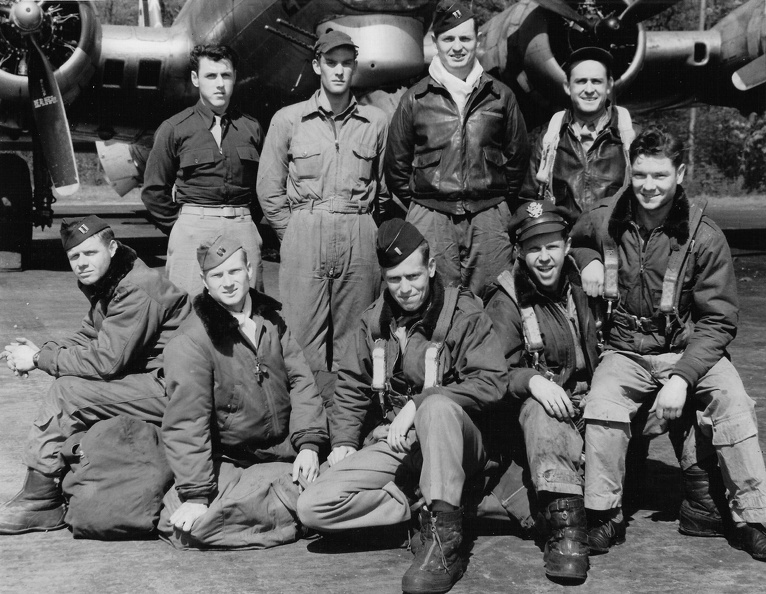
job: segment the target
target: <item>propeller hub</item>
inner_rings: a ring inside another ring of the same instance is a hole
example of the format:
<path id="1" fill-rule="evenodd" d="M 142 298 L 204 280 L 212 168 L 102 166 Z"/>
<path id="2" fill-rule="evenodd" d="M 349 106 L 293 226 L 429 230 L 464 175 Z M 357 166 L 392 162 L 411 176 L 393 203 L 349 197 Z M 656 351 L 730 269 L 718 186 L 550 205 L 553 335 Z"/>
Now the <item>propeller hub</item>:
<path id="1" fill-rule="evenodd" d="M 44 19 L 44 14 L 42 9 L 36 2 L 29 0 L 22 0 L 11 7 L 11 19 L 14 25 L 23 33 L 33 33 L 38 30 L 42 26 Z"/>

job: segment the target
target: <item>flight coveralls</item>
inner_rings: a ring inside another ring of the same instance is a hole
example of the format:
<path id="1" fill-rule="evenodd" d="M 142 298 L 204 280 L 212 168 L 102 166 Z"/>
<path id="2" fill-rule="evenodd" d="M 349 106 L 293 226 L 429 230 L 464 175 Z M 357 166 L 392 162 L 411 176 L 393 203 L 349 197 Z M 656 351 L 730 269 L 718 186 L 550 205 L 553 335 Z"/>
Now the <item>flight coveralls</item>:
<path id="1" fill-rule="evenodd" d="M 375 254 L 376 226 L 372 213 L 385 207 L 388 195 L 382 174 L 383 154 L 386 145 L 387 117 L 378 107 L 359 105 L 354 97 L 344 113 L 333 114 L 317 91 L 309 100 L 280 109 L 271 120 L 263 151 L 257 185 L 258 197 L 267 220 L 281 240 L 280 294 L 284 303 L 284 315 L 314 372 L 337 372 L 343 345 L 348 340 L 363 311 L 379 295 L 380 271 Z"/>
<path id="2" fill-rule="evenodd" d="M 659 311 L 663 280 L 671 254 L 690 237 L 690 203 L 680 185 L 665 223 L 647 233 L 635 221 L 635 197 L 630 186 L 611 199 L 602 200 L 594 209 L 581 217 L 571 234 L 574 247 L 584 248 L 574 254 L 582 268 L 595 258 L 602 258 L 607 233 L 615 243 L 619 258 L 618 281 L 619 300 L 608 330 L 604 355 L 594 375 L 584 414 L 586 421 L 585 508 L 607 510 L 621 506 L 626 452 L 630 435 L 630 422 L 643 401 L 654 397 L 671 375 L 681 376 L 690 386 L 689 399 L 696 408 L 699 431 L 711 440 L 720 464 L 734 522 L 766 522 L 766 470 L 759 445 L 754 406 L 725 350 L 736 334 L 738 317 L 736 282 L 729 247 L 722 232 L 709 217 L 702 215 L 681 281 L 677 314 L 668 320 Z M 682 470 L 701 462 L 701 450 L 686 446 L 680 460 Z"/>
<path id="3" fill-rule="evenodd" d="M 442 351 L 443 384 L 423 388 L 426 375 L 425 357 L 444 304 L 445 290 L 437 273 L 431 284 L 432 294 L 427 308 L 408 328 L 404 347 L 396 336 L 400 312 L 388 290 L 365 312 L 339 374 L 331 423 L 332 448 L 345 445 L 359 449 L 324 472 L 298 499 L 298 516 L 307 527 L 329 532 L 365 527 L 397 524 L 410 518 L 410 501 L 418 486 L 427 504 L 437 499 L 460 507 L 465 481 L 483 470 L 488 460 L 487 446 L 482 431 L 482 415 L 489 415 L 502 398 L 507 382 L 506 366 L 490 320 L 470 293 L 461 289 Z M 376 426 L 390 422 L 410 398 L 417 406 L 414 427 L 407 437 L 412 449 L 404 453 L 393 452 L 384 438 L 380 441 L 372 431 Z M 381 397 L 372 390 L 374 338 L 372 327 L 380 328 L 384 337 L 390 389 L 383 399 L 387 410 L 381 410 Z"/>
<path id="4" fill-rule="evenodd" d="M 24 457 L 27 466 L 49 476 L 59 474 L 65 465 L 59 454 L 62 444 L 74 433 L 85 431 L 98 421 L 124 415 L 157 424 L 161 422 L 166 403 L 163 367 L 163 348 L 189 312 L 188 296 L 164 277 L 161 273 L 146 266 L 131 248 L 118 243 L 118 248 L 106 274 L 97 284 L 88 286 L 77 283 L 92 305 L 78 332 L 62 340 L 47 341 L 39 351 L 38 368 L 56 378 L 45 397 L 30 431 Z"/>
<path id="5" fill-rule="evenodd" d="M 483 71 L 468 100 L 463 119 L 447 89 L 430 76 L 424 78 L 405 93 L 390 125 L 385 164 L 388 189 L 408 207 L 407 220 L 417 227 L 427 240 L 446 284 L 452 286 L 462 285 L 479 296 L 501 271 L 513 267 L 511 242 L 507 231 L 511 208 L 516 202 L 527 167 L 529 148 L 525 125 L 512 90 Z"/>
<path id="6" fill-rule="evenodd" d="M 292 461 L 302 448 L 317 451 L 328 442 L 325 412 L 310 370 L 300 349 L 280 314 L 281 304 L 268 296 L 252 291 L 250 317 L 256 324 L 255 344 L 250 342 L 234 317 L 205 291 L 194 299 L 192 313 L 165 348 L 168 403 L 163 421 L 162 434 L 168 461 L 175 477 L 175 488 L 166 495 L 159 526 L 161 535 L 176 547 L 263 548 L 294 541 L 300 534 L 294 519 L 294 502 L 298 495 L 297 486 L 291 483 Z M 209 510 L 195 522 L 188 538 L 180 538 L 168 520 L 184 501 L 207 504 Z"/>
<path id="7" fill-rule="evenodd" d="M 261 257 L 262 241 L 254 220 L 252 206 L 256 206 L 255 187 L 263 135 L 260 125 L 255 119 L 232 107 L 221 117 L 221 142 L 219 146 L 211 131 L 215 114 L 199 100 L 195 105 L 164 121 L 155 133 L 154 144 L 147 162 L 142 197 L 151 219 L 160 230 L 169 235 L 166 271 L 168 278 L 191 295 L 201 292 L 203 287 L 195 251 L 203 241 L 222 233 L 235 237 L 240 241 L 255 272 L 250 285 L 263 290 L 263 271 Z"/>
<path id="8" fill-rule="evenodd" d="M 578 270 L 571 259 L 566 262 L 561 274 L 566 280 L 557 299 L 552 299 L 538 290 L 525 264 L 519 259 L 511 272 L 514 278 L 518 304 L 500 287 L 492 287 L 493 293 L 487 304 L 486 310 L 499 337 L 509 369 L 508 396 L 517 401 L 520 408 L 519 419 L 523 432 L 531 478 L 536 490 L 554 493 L 582 495 L 581 458 L 583 441 L 575 421 L 563 422 L 548 414 L 540 403 L 530 396 L 529 383 L 533 376 L 541 375 L 561 386 L 571 398 L 577 411 L 588 390 L 589 382 L 598 360 L 596 326 L 586 296 L 581 287 Z M 544 342 L 544 351 L 540 355 L 540 364 L 535 368 L 533 356 L 525 347 L 525 342 L 520 307 L 533 307 Z"/>

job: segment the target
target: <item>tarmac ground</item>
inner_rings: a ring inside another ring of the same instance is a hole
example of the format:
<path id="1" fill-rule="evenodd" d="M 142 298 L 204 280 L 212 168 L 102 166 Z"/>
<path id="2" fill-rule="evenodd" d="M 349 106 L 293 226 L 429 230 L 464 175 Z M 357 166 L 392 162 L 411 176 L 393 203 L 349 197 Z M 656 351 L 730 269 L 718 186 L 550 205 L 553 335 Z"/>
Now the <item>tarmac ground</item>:
<path id="1" fill-rule="evenodd" d="M 411 554 L 374 536 L 352 540 L 315 538 L 264 551 L 218 552 L 180 552 L 160 541 L 105 542 L 73 539 L 68 529 L 55 532 L 0 537 L 0 593 L 94 592 L 107 593 L 309 592 L 320 593 L 400 592 L 400 578 L 411 562 Z M 647 471 L 629 518 L 627 542 L 602 556 L 592 557 L 588 580 L 581 586 L 563 586 L 549 581 L 544 575 L 541 550 L 531 541 L 519 539 L 506 525 L 483 525 L 475 536 L 465 574 L 452 593 L 537 592 L 628 593 L 661 592 L 759 592 L 766 581 L 766 565 L 729 546 L 725 540 L 684 537 L 677 532 L 677 510 L 682 496 L 679 471 L 666 436 L 652 441 Z M 764 373 L 766 334 L 766 199 L 711 202 L 710 212 L 725 230 L 733 249 L 741 304 L 740 331 L 730 353 L 751 396 L 756 400 L 762 447 L 766 442 L 766 377 Z M 38 344 L 76 330 L 88 306 L 77 288 L 58 241 L 58 218 L 51 230 L 36 231 L 31 269 L 23 272 L 0 274 L 0 344 L 22 335 Z M 36 371 L 25 381 L 15 378 L 3 363 L 0 367 L 0 502 L 11 498 L 21 485 L 25 471 L 20 461 L 27 429 L 52 378 Z M 150 266 L 163 266 L 167 240 L 141 217 L 139 203 L 92 203 L 58 204 L 58 217 L 97 212 L 111 221 L 119 238 L 134 248 Z M 266 261 L 264 279 L 268 293 L 276 296 L 278 264 Z"/>

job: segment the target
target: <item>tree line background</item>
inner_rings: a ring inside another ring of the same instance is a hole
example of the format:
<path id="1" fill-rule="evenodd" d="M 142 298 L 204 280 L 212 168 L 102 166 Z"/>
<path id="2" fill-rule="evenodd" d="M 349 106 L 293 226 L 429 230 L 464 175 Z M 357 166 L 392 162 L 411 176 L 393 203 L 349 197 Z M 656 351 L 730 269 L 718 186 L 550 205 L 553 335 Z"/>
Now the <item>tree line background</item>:
<path id="1" fill-rule="evenodd" d="M 736 109 L 713 106 L 699 106 L 697 110 L 694 158 L 694 177 L 685 184 L 691 192 L 712 195 L 737 195 L 745 193 L 766 191 L 766 114 L 741 115 Z M 650 30 L 697 30 L 699 22 L 699 0 L 683 0 L 643 24 Z M 658 124 L 686 140 L 689 134 L 690 108 L 641 114 L 633 117 L 637 125 Z M 98 9 L 104 22 L 119 24 L 136 24 L 138 9 L 136 0 L 107 0 L 98 4 Z M 743 4 L 743 0 L 707 0 L 706 29 L 710 27 L 739 5 Z M 503 0 L 463 0 L 472 4 L 478 20 L 481 24 L 507 7 L 512 2 Z M 96 157 L 82 154 L 79 158 L 84 183 L 104 183 Z M 163 0 L 163 19 L 165 26 L 169 26 L 186 0 Z"/>

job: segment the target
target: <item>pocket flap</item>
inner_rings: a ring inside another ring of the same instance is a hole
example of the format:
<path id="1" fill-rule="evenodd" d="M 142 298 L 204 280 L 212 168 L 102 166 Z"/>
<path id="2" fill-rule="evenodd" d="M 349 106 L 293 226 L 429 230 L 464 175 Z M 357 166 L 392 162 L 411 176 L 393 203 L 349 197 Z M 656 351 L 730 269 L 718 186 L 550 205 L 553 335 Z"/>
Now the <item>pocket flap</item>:
<path id="1" fill-rule="evenodd" d="M 259 162 L 259 154 L 255 147 L 251 146 L 237 146 L 237 153 L 240 159 L 244 161 L 250 161 Z"/>
<path id="2" fill-rule="evenodd" d="M 352 149 L 353 153 L 358 157 L 367 160 L 372 160 L 377 156 L 377 152 L 375 147 L 364 145 L 355 145 Z"/>
<path id="3" fill-rule="evenodd" d="M 441 158 L 442 150 L 436 150 L 414 155 L 413 162 L 413 168 L 423 168 L 433 166 L 440 162 Z"/>
<path id="4" fill-rule="evenodd" d="M 490 162 L 500 167 L 504 166 L 508 161 L 508 160 L 501 150 L 491 147 L 484 147 L 484 151 L 485 159 Z"/>
<path id="5" fill-rule="evenodd" d="M 181 168 L 193 166 L 201 164 L 213 163 L 215 160 L 214 151 L 211 149 L 198 149 L 194 150 L 188 150 L 180 154 L 179 158 L 180 166 Z"/>

